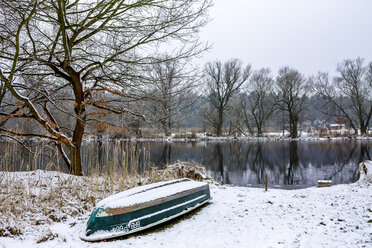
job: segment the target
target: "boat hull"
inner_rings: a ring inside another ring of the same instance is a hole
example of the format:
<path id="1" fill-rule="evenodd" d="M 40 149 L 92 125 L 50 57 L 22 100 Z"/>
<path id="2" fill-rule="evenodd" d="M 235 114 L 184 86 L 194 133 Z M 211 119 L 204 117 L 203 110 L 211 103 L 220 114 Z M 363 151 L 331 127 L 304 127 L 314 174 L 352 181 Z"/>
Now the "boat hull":
<path id="1" fill-rule="evenodd" d="M 182 215 L 208 202 L 211 198 L 208 184 L 202 182 L 202 185 L 185 190 L 181 190 L 178 192 L 169 196 L 156 198 L 146 202 L 117 208 L 106 207 L 108 208 L 99 207 L 94 210 L 87 224 L 85 232 L 81 235 L 81 239 L 88 241 L 95 241 L 117 237 L 126 235 L 143 230 L 162 223 Z M 182 180 L 175 181 L 182 186 Z M 167 185 L 160 189 L 163 190 L 167 190 Z M 151 192 L 151 188 L 147 193 Z"/>

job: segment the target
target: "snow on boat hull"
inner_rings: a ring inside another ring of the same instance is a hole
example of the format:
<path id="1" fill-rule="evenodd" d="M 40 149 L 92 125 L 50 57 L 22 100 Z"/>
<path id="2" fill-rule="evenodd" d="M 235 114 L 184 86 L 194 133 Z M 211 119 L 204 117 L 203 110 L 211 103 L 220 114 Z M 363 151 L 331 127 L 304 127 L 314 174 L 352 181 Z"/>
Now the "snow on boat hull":
<path id="1" fill-rule="evenodd" d="M 95 241 L 122 236 L 143 230 L 167 221 L 186 213 L 202 205 L 211 199 L 209 187 L 208 183 L 197 182 L 187 179 L 180 179 L 167 182 L 157 183 L 139 187 L 126 191 L 105 199 L 98 203 L 87 223 L 86 229 L 79 237 L 86 241 Z"/>

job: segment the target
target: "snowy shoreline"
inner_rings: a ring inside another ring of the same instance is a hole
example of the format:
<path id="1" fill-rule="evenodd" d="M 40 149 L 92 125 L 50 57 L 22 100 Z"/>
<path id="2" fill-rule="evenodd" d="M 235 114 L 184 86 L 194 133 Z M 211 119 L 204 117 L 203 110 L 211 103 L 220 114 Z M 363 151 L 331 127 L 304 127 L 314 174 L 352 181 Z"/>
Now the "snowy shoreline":
<path id="1" fill-rule="evenodd" d="M 189 219 L 180 222 L 162 231 L 132 237 L 122 240 L 115 240 L 110 242 L 88 243 L 80 240 L 78 234 L 82 229 L 88 216 L 76 220 L 77 224 L 72 228 L 69 223 L 55 223 L 49 226 L 52 233 L 59 237 L 36 245 L 36 240 L 41 235 L 38 231 L 21 238 L 0 238 L 0 247 L 14 248 L 19 247 L 95 247 L 111 248 L 132 245 L 138 247 L 267 247 L 367 247 L 372 244 L 371 203 L 370 187 L 362 187 L 356 183 L 352 185 L 338 185 L 328 188 L 312 188 L 288 191 L 274 189 L 266 192 L 260 189 L 227 186 L 211 187 L 213 198 L 212 203 L 203 208 Z"/>
<path id="2" fill-rule="evenodd" d="M 372 136 L 362 136 L 340 137 L 335 137 L 327 136 L 329 137 L 306 136 L 295 138 L 284 137 L 280 135 L 276 136 L 264 137 L 239 137 L 229 136 L 219 137 L 200 135 L 196 136 L 199 138 L 179 138 L 170 136 L 170 137 L 144 138 L 138 138 L 134 137 L 128 138 L 111 138 L 107 136 L 98 137 L 98 136 L 87 135 L 87 136 L 83 138 L 83 142 L 101 141 L 104 142 L 111 141 L 109 142 L 116 141 L 145 142 L 212 142 L 251 142 L 258 141 L 256 142 L 273 141 L 297 141 L 312 142 L 335 141 L 372 141 Z M 35 142 L 35 143 L 49 140 L 40 138 L 27 138 L 27 140 Z M 5 137 L 1 138 L 5 141 L 11 142 L 15 140 Z M 22 138 L 18 139 L 22 141 Z"/>
<path id="3" fill-rule="evenodd" d="M 63 221 L 35 226 L 26 224 L 26 230 L 23 235 L 14 237 L 0 237 L 0 247 L 12 248 L 21 247 L 84 247 L 89 248 L 98 247 L 109 248 L 131 246 L 147 248 L 158 247 L 290 247 L 369 247 L 372 243 L 372 205 L 371 182 L 361 180 L 356 183 L 345 185 L 337 185 L 327 188 L 311 188 L 292 190 L 270 189 L 266 193 L 263 189 L 255 188 L 211 185 L 212 202 L 194 213 L 189 218 L 173 223 L 165 229 L 161 227 L 151 231 L 121 239 L 108 242 L 92 243 L 81 241 L 78 235 L 83 228 L 89 216 L 90 209 L 75 217 L 68 218 Z M 45 241 L 37 243 L 43 235 L 47 237 Z"/>
<path id="4" fill-rule="evenodd" d="M 88 137 L 84 139 L 85 142 L 102 140 L 100 141 L 114 141 L 118 140 L 122 141 L 143 142 L 237 142 L 267 141 L 310 141 L 308 142 L 315 141 L 372 141 L 372 137 L 355 136 L 357 137 L 300 137 L 295 139 L 284 137 L 214 137 L 192 138 L 174 138 L 170 137 L 166 138 L 130 138 L 120 139 L 100 138 L 96 138 Z"/>

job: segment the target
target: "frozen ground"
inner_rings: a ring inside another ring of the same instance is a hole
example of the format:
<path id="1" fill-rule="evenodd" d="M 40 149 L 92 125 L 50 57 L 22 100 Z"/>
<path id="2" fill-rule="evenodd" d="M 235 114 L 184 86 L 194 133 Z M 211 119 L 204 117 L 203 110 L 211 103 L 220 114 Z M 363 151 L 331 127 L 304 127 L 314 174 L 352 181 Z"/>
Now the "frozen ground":
<path id="1" fill-rule="evenodd" d="M 30 226 L 22 236 L 16 237 L 0 237 L 0 248 L 53 247 L 92 247 L 112 248 L 123 247 L 143 247 L 147 248 L 164 247 L 230 247 L 328 247 L 372 247 L 372 184 L 362 181 L 349 185 L 338 185 L 327 188 L 310 188 L 290 191 L 277 189 L 270 189 L 266 193 L 262 189 L 252 188 L 211 185 L 212 202 L 182 221 L 177 221 L 171 225 L 124 239 L 107 242 L 89 243 L 80 240 L 78 236 L 88 218 L 88 214 L 84 214 L 78 217 L 67 219 L 66 221 L 45 226 Z M 46 242 L 36 243 L 43 236 L 48 237 Z"/>

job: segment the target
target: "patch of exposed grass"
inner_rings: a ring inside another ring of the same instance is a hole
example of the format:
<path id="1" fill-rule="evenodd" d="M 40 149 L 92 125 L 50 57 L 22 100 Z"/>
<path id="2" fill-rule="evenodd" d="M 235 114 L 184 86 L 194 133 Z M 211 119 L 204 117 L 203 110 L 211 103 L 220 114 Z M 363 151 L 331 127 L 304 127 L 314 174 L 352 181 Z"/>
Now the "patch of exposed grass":
<path id="1" fill-rule="evenodd" d="M 59 237 L 59 235 L 57 234 L 52 233 L 49 229 L 47 232 L 48 233 L 46 233 L 39 238 L 36 242 L 37 244 L 42 243 L 47 241 L 52 240 Z"/>
<path id="2" fill-rule="evenodd" d="M 11 237 L 18 236 L 22 235 L 22 231 L 17 227 L 13 226 L 4 226 L 6 227 L 1 227 L 0 230 L 0 237 Z"/>

